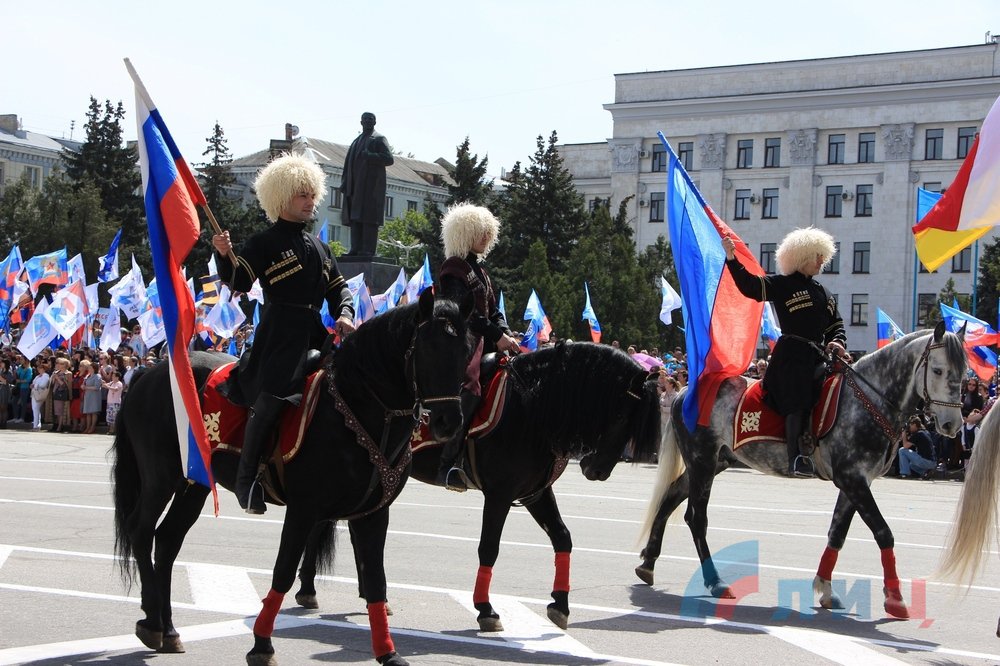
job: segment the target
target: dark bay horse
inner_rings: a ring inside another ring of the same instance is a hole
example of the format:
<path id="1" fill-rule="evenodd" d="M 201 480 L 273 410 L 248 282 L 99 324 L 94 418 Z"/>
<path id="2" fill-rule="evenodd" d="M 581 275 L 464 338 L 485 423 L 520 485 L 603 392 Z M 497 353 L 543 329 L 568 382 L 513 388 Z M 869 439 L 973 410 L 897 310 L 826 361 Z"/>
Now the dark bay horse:
<path id="1" fill-rule="evenodd" d="M 407 664 L 394 650 L 385 611 L 386 582 L 383 559 L 390 504 L 405 484 L 410 472 L 410 437 L 421 410 L 430 409 L 429 426 L 436 437 L 450 438 L 463 424 L 458 395 L 470 349 L 466 326 L 471 300 L 459 307 L 452 300 L 435 299 L 431 289 L 423 291 L 418 303 L 398 308 L 369 321 L 348 337 L 336 355 L 333 369 L 298 454 L 284 466 L 285 516 L 270 590 L 254 626 L 255 646 L 246 657 L 249 664 L 275 664 L 270 634 L 284 595 L 293 583 L 308 533 L 319 521 L 348 520 L 356 540 L 356 554 L 363 567 L 374 654 L 381 663 L 396 666 Z M 173 623 L 170 600 L 171 569 L 187 532 L 197 519 L 210 489 L 189 483 L 183 478 L 178 444 L 171 405 L 167 364 L 160 364 L 134 382 L 121 409 L 118 432 L 113 447 L 116 550 L 125 580 L 131 584 L 137 568 L 145 617 L 137 622 L 136 634 L 148 647 L 166 652 L 184 651 Z M 211 370 L 232 358 L 224 355 L 196 352 L 191 355 L 198 385 L 202 386 Z M 232 475 L 220 469 L 220 483 L 231 489 Z M 170 508 L 157 526 L 157 521 L 171 499 Z"/>
<path id="2" fill-rule="evenodd" d="M 964 484 L 950 532 L 938 576 L 969 587 L 983 564 L 983 555 L 989 552 L 988 544 L 995 543 L 998 510 L 997 496 L 1000 485 L 1000 409 L 994 404 L 981 422 L 971 456 L 966 465 Z M 1000 621 L 998 621 L 996 637 L 1000 637 Z"/>
<path id="3" fill-rule="evenodd" d="M 468 476 L 478 484 L 484 496 L 478 568 L 473 598 L 481 631 L 502 631 L 503 626 L 488 597 L 493 568 L 497 559 L 503 528 L 512 504 L 519 501 L 549 537 L 555 552 L 555 571 L 551 603 L 546 614 L 560 628 L 567 628 L 571 536 L 559 512 L 552 485 L 570 458 L 579 458 L 582 473 L 590 480 L 606 480 L 630 443 L 635 462 L 651 462 L 659 441 L 660 416 L 656 379 L 622 352 L 611 347 L 589 343 L 562 343 L 512 358 L 500 371 L 507 373 L 508 388 L 505 411 L 496 428 L 484 436 L 470 439 L 465 457 Z M 416 450 L 413 456 L 413 477 L 434 486 L 441 449 L 440 445 Z M 307 551 L 301 574 L 302 587 L 295 598 L 308 607 L 315 607 L 315 556 L 326 551 L 328 543 L 317 544 L 315 552 Z M 321 539 L 331 538 L 329 530 Z"/>
<path id="4" fill-rule="evenodd" d="M 966 366 L 962 336 L 946 332 L 943 323 L 933 329 L 912 333 L 857 361 L 853 367 L 841 368 L 846 374 L 837 421 L 828 434 L 822 438 L 812 457 L 818 475 L 833 482 L 840 491 L 814 585 L 823 608 L 842 608 L 842 602 L 832 593 L 831 578 L 838 554 L 844 544 L 852 518 L 857 513 L 872 532 L 882 554 L 886 613 L 896 617 L 909 617 L 901 595 L 895 565 L 894 538 L 870 491 L 871 481 L 889 469 L 905 419 L 917 410 L 919 402 L 934 418 L 937 431 L 950 438 L 962 424 L 959 397 Z M 671 419 L 665 424 L 656 483 L 641 534 L 650 534 L 635 573 L 646 583 L 652 585 L 654 564 L 660 554 L 664 531 L 670 514 L 686 499 L 689 503 L 685 515 L 700 560 L 704 582 L 715 598 L 733 598 L 730 588 L 719 576 L 707 543 L 707 507 L 714 477 L 738 459 L 756 470 L 780 476 L 788 466 L 784 443 L 750 443 L 732 451 L 735 409 L 749 381 L 741 376 L 726 380 L 720 387 L 708 426 L 688 432 L 681 415 L 682 394 L 674 403 Z"/>

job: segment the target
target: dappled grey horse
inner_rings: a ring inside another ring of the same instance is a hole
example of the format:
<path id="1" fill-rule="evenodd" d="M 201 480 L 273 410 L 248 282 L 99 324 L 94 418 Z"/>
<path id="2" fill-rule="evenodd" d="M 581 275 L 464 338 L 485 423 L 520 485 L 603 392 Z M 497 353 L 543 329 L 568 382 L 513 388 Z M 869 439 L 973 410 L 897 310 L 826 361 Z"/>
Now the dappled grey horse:
<path id="1" fill-rule="evenodd" d="M 934 420 L 937 431 L 947 437 L 955 436 L 961 426 L 960 389 L 966 368 L 963 335 L 946 332 L 942 322 L 933 330 L 914 332 L 857 361 L 853 367 L 840 365 L 837 371 L 845 373 L 845 384 L 835 425 L 820 441 L 811 457 L 820 478 L 832 480 L 839 492 L 825 548 L 813 586 L 824 608 L 843 608 L 841 600 L 832 592 L 831 574 L 856 512 L 872 532 L 881 552 L 886 613 L 896 617 L 909 617 L 896 574 L 893 536 L 872 495 L 869 484 L 889 468 L 905 419 L 922 407 Z M 735 410 L 750 381 L 736 376 L 721 384 L 708 425 L 689 432 L 680 416 L 684 393 L 674 402 L 671 418 L 665 421 L 657 478 L 641 535 L 650 535 L 635 573 L 647 584 L 652 584 L 655 561 L 661 553 L 662 540 L 668 517 L 687 498 L 686 518 L 699 556 L 705 585 L 716 598 L 733 598 L 731 589 L 718 575 L 706 540 L 708 504 L 714 477 L 738 460 L 759 471 L 782 476 L 788 467 L 785 444 L 749 443 L 733 451 Z"/>

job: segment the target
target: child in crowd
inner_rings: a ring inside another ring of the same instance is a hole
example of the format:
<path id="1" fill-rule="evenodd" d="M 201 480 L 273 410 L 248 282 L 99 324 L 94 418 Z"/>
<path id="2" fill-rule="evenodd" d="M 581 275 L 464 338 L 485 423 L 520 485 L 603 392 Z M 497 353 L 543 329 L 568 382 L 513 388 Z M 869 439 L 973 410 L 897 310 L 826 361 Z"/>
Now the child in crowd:
<path id="1" fill-rule="evenodd" d="M 102 387 L 107 390 L 106 420 L 108 428 L 108 435 L 115 435 L 115 426 L 117 414 L 119 410 L 124 386 L 120 374 L 119 370 L 113 370 L 111 374 L 111 381 L 107 382 L 102 382 Z"/>

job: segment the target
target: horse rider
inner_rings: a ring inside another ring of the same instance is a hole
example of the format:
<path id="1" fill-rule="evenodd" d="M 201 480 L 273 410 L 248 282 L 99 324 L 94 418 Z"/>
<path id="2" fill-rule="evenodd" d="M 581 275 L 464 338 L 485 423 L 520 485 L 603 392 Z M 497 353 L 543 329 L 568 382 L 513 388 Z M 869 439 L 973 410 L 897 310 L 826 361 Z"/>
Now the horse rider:
<path id="1" fill-rule="evenodd" d="M 276 427 L 286 400 L 302 391 L 305 378 L 305 361 L 308 350 L 320 348 L 328 334 L 319 314 L 324 298 L 331 313 L 337 315 L 336 330 L 342 337 L 354 331 L 354 313 L 352 296 L 328 246 L 311 233 L 308 222 L 313 219 L 315 208 L 326 192 L 326 177 L 317 164 L 301 156 L 285 155 L 273 161 L 258 174 L 253 187 L 272 226 L 247 238 L 226 271 L 224 259 L 232 255 L 233 246 L 227 230 L 212 237 L 221 280 L 237 292 L 248 292 L 258 278 L 266 298 L 251 353 L 240 365 L 239 388 L 251 408 L 235 482 L 235 492 L 241 507 L 251 514 L 262 514 L 266 509 L 259 477 L 262 457 Z"/>
<path id="2" fill-rule="evenodd" d="M 441 222 L 445 260 L 439 272 L 439 282 L 442 296 L 460 302 L 467 292 L 474 296 L 474 309 L 469 319 L 469 330 L 472 336 L 472 354 L 467 367 L 461 395 L 464 422 L 467 426 L 481 399 L 481 391 L 479 379 L 480 361 L 483 355 L 494 351 L 517 353 L 519 346 L 498 306 L 496 295 L 482 262 L 497 243 L 500 224 L 496 217 L 485 207 L 464 203 L 449 208 Z M 453 466 L 464 442 L 464 430 L 443 445 L 436 482 L 451 490 L 461 492 L 467 489 L 459 469 Z"/>
<path id="3" fill-rule="evenodd" d="M 786 235 L 777 249 L 776 258 L 780 275 L 755 276 L 748 273 L 735 254 L 735 241 L 727 235 L 722 240 L 727 266 L 737 287 L 744 296 L 759 301 L 772 301 L 782 333 L 773 350 L 763 384 L 765 402 L 785 418 L 786 439 L 788 458 L 788 476 L 813 477 L 814 472 L 810 456 L 816 445 L 809 427 L 810 412 L 819 398 L 825 373 L 825 354 L 834 354 L 849 363 L 851 358 L 846 349 L 846 332 L 833 295 L 814 279 L 831 260 L 837 251 L 832 236 L 822 230 L 811 227 L 794 230 Z"/>

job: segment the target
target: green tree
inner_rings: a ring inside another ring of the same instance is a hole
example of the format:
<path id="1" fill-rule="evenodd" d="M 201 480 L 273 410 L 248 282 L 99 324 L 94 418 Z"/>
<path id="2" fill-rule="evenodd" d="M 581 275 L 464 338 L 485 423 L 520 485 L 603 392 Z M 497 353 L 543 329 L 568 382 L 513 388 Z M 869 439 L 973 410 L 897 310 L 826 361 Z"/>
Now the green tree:
<path id="1" fill-rule="evenodd" d="M 970 311 L 971 295 L 959 294 L 956 290 L 954 280 L 949 278 L 939 293 L 937 302 L 934 307 L 929 310 L 924 325 L 925 328 L 933 328 L 941 319 L 941 314 L 939 304 L 943 303 L 951 307 L 957 300 L 959 309 L 966 312 Z"/>
<path id="2" fill-rule="evenodd" d="M 141 186 L 141 176 L 136 166 L 138 159 L 135 149 L 123 143 L 122 123 L 125 113 L 123 103 L 113 104 L 107 99 L 102 106 L 95 98 L 91 96 L 85 129 L 86 139 L 78 152 L 66 150 L 63 154 L 67 175 L 78 189 L 88 183 L 96 187 L 104 213 L 110 225 L 122 229 L 121 249 L 126 253 L 134 253 L 144 270 L 151 269 L 142 197 L 137 194 Z M 81 226 L 88 221 L 80 221 Z"/>
<path id="3" fill-rule="evenodd" d="M 993 325 L 998 319 L 997 307 L 1000 296 L 1000 239 L 995 239 L 983 244 L 978 268 L 977 301 L 975 316 Z"/>
<path id="4" fill-rule="evenodd" d="M 455 185 L 448 185 L 449 193 L 449 205 L 457 203 L 471 203 L 476 205 L 489 207 L 493 198 L 493 179 L 487 179 L 487 172 L 488 156 L 479 161 L 477 154 L 471 154 L 469 139 L 467 135 L 464 140 L 457 148 L 457 157 L 455 167 L 449 171 Z"/>
<path id="5" fill-rule="evenodd" d="M 425 215 L 417 211 L 407 210 L 402 217 L 397 217 L 385 223 L 379 230 L 379 239 L 382 243 L 379 248 L 379 255 L 386 258 L 404 268 L 408 274 L 412 275 L 422 265 L 427 248 L 420 237 L 426 237 L 430 230 L 431 224 Z"/>
<path id="6" fill-rule="evenodd" d="M 494 260 L 499 272 L 509 280 L 513 280 L 512 272 L 524 264 L 529 249 L 535 240 L 544 241 L 552 271 L 563 272 L 573 247 L 584 230 L 587 219 L 581 195 L 575 190 L 570 172 L 565 168 L 557 149 L 558 135 L 554 130 L 546 143 L 542 136 L 537 136 L 537 149 L 528 166 L 522 173 L 519 162 L 510 172 L 508 186 L 498 201 L 500 216 L 504 223 L 503 233 Z"/>

